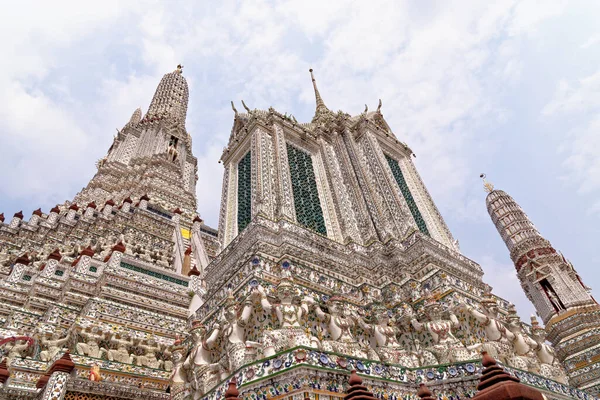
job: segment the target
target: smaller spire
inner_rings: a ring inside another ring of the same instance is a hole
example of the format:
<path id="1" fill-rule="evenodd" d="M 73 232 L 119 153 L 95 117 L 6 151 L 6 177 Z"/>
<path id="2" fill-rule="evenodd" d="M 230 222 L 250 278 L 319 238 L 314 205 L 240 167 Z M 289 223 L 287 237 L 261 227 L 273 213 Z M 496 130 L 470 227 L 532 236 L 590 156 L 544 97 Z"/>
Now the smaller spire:
<path id="1" fill-rule="evenodd" d="M 377 400 L 370 391 L 369 391 L 367 387 L 362 384 L 362 379 L 357 375 L 356 370 L 352 370 L 350 377 L 348 381 L 349 386 L 343 399 L 346 400 Z"/>
<path id="2" fill-rule="evenodd" d="M 316 114 L 319 114 L 324 112 L 329 111 L 324 102 L 319 92 L 317 87 L 315 78 L 313 73 L 313 69 L 312 68 L 308 70 L 310 72 L 316 99 Z"/>
<path id="3" fill-rule="evenodd" d="M 486 180 L 486 174 L 481 172 L 480 177 L 483 181 L 484 190 L 488 193 L 491 193 L 494 189 L 494 185 Z"/>
<path id="4" fill-rule="evenodd" d="M 233 377 L 230 381 L 228 385 L 228 389 L 226 391 L 224 395 L 224 398 L 228 400 L 239 400 L 238 395 L 239 397 L 239 391 L 237 388 L 237 382 L 235 377 Z"/>
<path id="5" fill-rule="evenodd" d="M 417 394 L 422 400 L 434 400 L 437 398 L 433 397 L 432 393 L 429 389 L 424 383 L 420 383 L 419 388 Z"/>
<path id="6" fill-rule="evenodd" d="M 182 70 L 184 66 L 182 64 L 178 64 L 177 67 L 176 71 L 174 71 L 180 74 L 182 73 Z"/>

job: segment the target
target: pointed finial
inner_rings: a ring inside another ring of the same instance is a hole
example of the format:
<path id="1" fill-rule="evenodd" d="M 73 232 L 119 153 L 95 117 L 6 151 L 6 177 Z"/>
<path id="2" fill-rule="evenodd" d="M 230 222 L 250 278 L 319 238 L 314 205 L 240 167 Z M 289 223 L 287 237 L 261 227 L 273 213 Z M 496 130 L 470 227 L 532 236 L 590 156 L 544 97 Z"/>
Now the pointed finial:
<path id="1" fill-rule="evenodd" d="M 178 63 L 176 72 L 180 73 L 180 74 L 182 73 L 183 65 L 179 64 Z"/>
<path id="2" fill-rule="evenodd" d="M 483 181 L 484 185 L 484 189 L 487 193 L 491 193 L 494 189 L 494 185 L 486 180 L 486 174 L 481 172 L 480 177 Z"/>
<path id="3" fill-rule="evenodd" d="M 231 106 L 233 111 L 234 111 L 236 117 L 238 114 L 238 112 L 234 105 L 233 101 L 231 101 Z"/>
<path id="4" fill-rule="evenodd" d="M 313 70 L 312 68 L 308 71 L 310 72 L 316 99 L 316 113 L 319 113 L 328 110 L 324 102 L 321 97 L 317 87 L 315 78 L 314 77 Z"/>
<path id="5" fill-rule="evenodd" d="M 366 103 L 365 106 L 364 113 L 366 114 L 368 111 L 368 106 Z"/>
<path id="6" fill-rule="evenodd" d="M 252 111 L 247 107 L 247 106 L 243 100 L 241 100 L 243 106 L 245 110 L 249 113 Z"/>
<path id="7" fill-rule="evenodd" d="M 380 113 L 381 111 L 382 104 L 382 100 L 380 98 L 379 101 L 377 109 L 377 112 Z"/>

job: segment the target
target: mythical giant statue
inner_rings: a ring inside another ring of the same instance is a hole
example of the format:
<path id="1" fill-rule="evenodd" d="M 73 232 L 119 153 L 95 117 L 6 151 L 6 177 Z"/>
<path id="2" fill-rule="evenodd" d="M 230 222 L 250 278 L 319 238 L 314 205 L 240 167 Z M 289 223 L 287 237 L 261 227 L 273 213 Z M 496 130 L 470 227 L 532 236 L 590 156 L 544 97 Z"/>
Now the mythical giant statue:
<path id="1" fill-rule="evenodd" d="M 270 356 L 276 354 L 276 352 L 297 346 L 317 347 L 304 327 L 309 310 L 308 304 L 313 302 L 312 298 L 306 297 L 297 305 L 296 291 L 293 281 L 290 277 L 283 277 L 275 289 L 275 292 L 279 303 L 274 305 L 270 303 L 263 289 L 259 286 L 259 290 L 261 297 L 261 306 L 269 313 L 275 311 L 280 327 L 264 333 L 264 356 Z"/>
<path id="2" fill-rule="evenodd" d="M 533 350 L 537 356 L 540 363 L 540 375 L 544 376 L 562 383 L 568 383 L 565 371 L 560 365 L 553 348 L 546 343 L 546 330 L 540 326 L 535 316 L 531 316 L 532 336 L 536 343 L 536 345 Z"/>
<path id="3" fill-rule="evenodd" d="M 137 346 L 144 350 L 144 355 L 138 356 L 136 361 L 137 365 L 141 365 L 147 367 L 157 369 L 162 367 L 163 361 L 158 359 L 156 356 L 156 352 L 160 351 L 161 347 L 152 336 L 144 341 L 143 341 Z"/>
<path id="4" fill-rule="evenodd" d="M 323 311 L 319 305 L 314 305 L 317 318 L 326 323 L 331 339 L 322 342 L 323 350 L 331 351 L 356 357 L 367 358 L 366 354 L 352 334 L 352 330 L 355 325 L 354 317 L 347 303 L 342 298 L 334 296 L 328 299 L 327 306 L 329 313 Z"/>
<path id="5" fill-rule="evenodd" d="M 71 331 L 68 331 L 65 337 L 61 339 L 59 331 L 55 331 L 51 333 L 46 333 L 46 335 L 41 338 L 40 342 L 43 349 L 40 353 L 40 359 L 43 361 L 49 361 L 53 359 L 56 355 L 61 350 L 63 345 L 70 339 L 71 335 Z M 48 340 L 47 336 L 51 336 Z"/>
<path id="6" fill-rule="evenodd" d="M 116 361 L 131 364 L 133 361 L 133 354 L 129 354 L 129 348 L 133 346 L 133 341 L 128 333 L 124 333 L 120 335 L 114 334 L 110 340 L 111 344 L 116 345 L 117 348 L 108 350 L 108 359 L 111 361 Z"/>
<path id="7" fill-rule="evenodd" d="M 539 363 L 535 354 L 534 351 L 538 344 L 524 331 L 519 316 L 518 316 L 514 305 L 511 305 L 508 311 L 509 313 L 507 317 L 508 328 L 514 337 L 512 344 L 512 350 L 513 354 L 509 359 L 509 365 L 522 370 L 528 370 L 532 372 L 539 373 Z"/>
<path id="8" fill-rule="evenodd" d="M 505 324 L 500 318 L 496 301 L 489 292 L 484 294 L 484 298 L 480 302 L 482 308 L 482 312 L 475 309 L 465 303 L 461 303 L 459 307 L 464 309 L 480 323 L 484 329 L 487 341 L 482 344 L 478 344 L 470 348 L 472 349 L 483 350 L 487 351 L 495 358 L 503 363 L 510 365 L 510 360 L 513 355 L 513 343 L 515 340 L 515 335 L 507 328 Z"/>
<path id="9" fill-rule="evenodd" d="M 210 379 L 212 370 L 219 367 L 219 363 L 212 363 L 211 350 L 214 349 L 220 333 L 220 327 L 216 327 L 208 337 L 207 331 L 200 321 L 193 321 L 192 325 L 191 336 L 193 343 L 192 348 L 183 364 L 183 368 L 187 375 L 187 380 L 190 382 L 195 394 L 195 399 L 201 397 L 210 387 Z"/>
<path id="10" fill-rule="evenodd" d="M 384 362 L 391 363 L 400 364 L 407 367 L 415 367 L 419 366 L 419 360 L 415 355 L 406 351 L 400 344 L 397 339 L 399 330 L 393 323 L 388 309 L 381 305 L 377 305 L 371 308 L 372 316 L 372 320 L 376 323 L 372 324 L 366 323 L 360 315 L 356 315 L 355 319 L 361 328 L 366 332 L 370 334 L 372 338 L 371 343 L 375 350 L 379 359 Z"/>
<path id="11" fill-rule="evenodd" d="M 460 326 L 457 317 L 451 310 L 447 310 L 449 315 L 447 319 L 443 319 L 444 310 L 441 303 L 433 295 L 429 295 L 425 300 L 424 311 L 428 321 L 421 323 L 416 319 L 410 306 L 405 307 L 405 318 L 409 320 L 416 331 L 427 331 L 431 336 L 433 340 L 433 345 L 428 348 L 436 357 L 438 362 L 443 364 L 453 362 L 462 361 L 474 358 L 474 356 L 463 344 L 460 340 L 455 337 L 452 331 Z"/>
<path id="12" fill-rule="evenodd" d="M 106 339 L 106 335 L 96 324 L 91 326 L 80 330 L 79 334 L 86 342 L 80 342 L 76 344 L 76 350 L 78 354 L 89 356 L 89 357 L 100 358 L 105 354 L 107 354 L 107 350 L 99 345 L 99 342 Z"/>
<path id="13" fill-rule="evenodd" d="M 222 333 L 224 337 L 224 341 L 223 346 L 228 358 L 229 372 L 232 373 L 242 366 L 244 363 L 246 351 L 245 329 L 253 309 L 252 302 L 252 296 L 247 299 L 241 308 L 230 291 L 226 300 L 221 319 L 222 329 Z M 253 296 L 260 295 L 256 291 Z"/>

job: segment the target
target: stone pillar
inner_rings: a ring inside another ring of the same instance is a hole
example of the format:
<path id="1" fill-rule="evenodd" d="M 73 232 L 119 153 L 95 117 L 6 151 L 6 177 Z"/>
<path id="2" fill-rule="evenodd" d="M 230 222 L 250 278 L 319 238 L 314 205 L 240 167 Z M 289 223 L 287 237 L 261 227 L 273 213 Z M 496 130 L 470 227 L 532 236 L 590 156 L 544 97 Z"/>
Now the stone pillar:
<path id="1" fill-rule="evenodd" d="M 58 219 L 60 212 L 60 210 L 58 206 L 54 206 L 50 211 L 47 221 L 50 224 L 55 224 Z"/>
<path id="2" fill-rule="evenodd" d="M 127 197 L 127 198 L 123 200 L 123 202 L 121 206 L 121 211 L 127 213 L 129 212 L 131 207 L 132 201 L 130 197 Z"/>
<path id="3" fill-rule="evenodd" d="M 119 266 L 122 257 L 125 252 L 126 249 L 122 242 L 120 242 L 112 248 L 112 252 L 108 261 L 107 264 L 108 267 L 113 267 L 115 268 Z"/>
<path id="4" fill-rule="evenodd" d="M 69 352 L 67 352 L 59 359 L 55 361 L 46 374 L 39 379 L 35 387 L 43 389 L 37 399 L 44 400 L 60 400 L 64 399 L 67 389 L 67 384 L 70 374 L 74 370 L 75 366 L 70 357 Z"/>
<path id="5" fill-rule="evenodd" d="M 178 208 L 177 208 L 171 212 L 173 212 L 172 220 L 175 224 L 179 224 L 181 216 L 183 212 Z"/>
<path id="6" fill-rule="evenodd" d="M 210 261 L 209 260 L 201 235 L 201 228 L 203 221 L 199 216 L 196 216 L 193 221 L 192 230 L 192 239 L 191 237 L 192 246 L 196 260 L 196 261 L 200 263 L 200 269 L 203 273 Z"/>
<path id="7" fill-rule="evenodd" d="M 20 212 L 15 213 L 13 217 L 13 218 L 9 224 L 9 227 L 15 229 L 18 227 L 23 218 L 23 214 L 22 211 L 18 211 Z"/>
<path id="8" fill-rule="evenodd" d="M 286 219 L 290 221 L 296 221 L 295 209 L 294 205 L 293 194 L 286 144 L 283 129 L 278 123 L 273 124 L 274 133 L 275 157 L 275 162 L 277 174 L 277 181 L 278 187 L 275 194 L 278 194 L 276 214 L 277 219 Z"/>
<path id="9" fill-rule="evenodd" d="M 89 271 L 90 263 L 91 263 L 91 259 L 95 253 L 91 248 L 89 245 L 88 247 L 84 249 L 81 253 L 79 257 L 79 260 L 76 265 L 76 272 L 81 273 L 85 273 Z"/>
<path id="10" fill-rule="evenodd" d="M 33 211 L 32 216 L 31 215 L 29 222 L 28 220 L 28 225 L 31 227 L 36 227 L 42 215 L 42 212 L 40 208 L 36 209 L 38 210 Z"/>
<path id="11" fill-rule="evenodd" d="M 147 209 L 148 203 L 148 202 L 150 199 L 147 195 L 143 195 L 140 199 L 139 206 L 140 209 Z"/>
<path id="12" fill-rule="evenodd" d="M 66 218 L 67 221 L 71 222 L 75 220 L 75 215 L 76 215 L 79 208 L 74 202 L 69 208 L 68 211 Z"/>
<path id="13" fill-rule="evenodd" d="M 196 265 L 193 265 L 187 273 L 188 277 L 190 277 L 190 279 L 189 288 L 196 293 L 200 293 L 202 295 L 204 294 L 204 290 L 202 289 L 202 285 L 201 272 L 197 269 Z"/>
<path id="14" fill-rule="evenodd" d="M 189 285 L 189 289 L 193 292 L 193 295 L 188 308 L 188 317 L 194 315 L 199 308 L 204 304 L 204 297 L 206 293 L 205 281 L 201 278 L 201 274 L 199 270 L 194 265 L 188 273 L 188 277 L 190 277 Z"/>
<path id="15" fill-rule="evenodd" d="M 108 202 L 107 200 L 102 211 L 103 215 L 106 217 L 110 216 L 112 213 L 113 208 L 115 204 L 113 200 L 109 198 Z"/>
<path id="16" fill-rule="evenodd" d="M 47 260 L 47 261 L 42 272 L 41 271 L 41 276 L 44 277 L 48 278 L 54 275 L 55 269 L 56 271 L 56 266 L 58 265 L 62 257 L 60 254 L 58 249 L 55 249 L 52 253 L 48 255 Z"/>
<path id="17" fill-rule="evenodd" d="M 84 213 L 84 217 L 87 218 L 91 218 L 94 216 L 94 212 L 97 207 L 95 203 L 95 202 L 92 201 L 87 205 Z"/>
<path id="18" fill-rule="evenodd" d="M 7 279 L 8 282 L 17 282 L 21 279 L 26 268 L 31 262 L 26 254 L 24 254 L 16 260 L 10 275 Z"/>
<path id="19" fill-rule="evenodd" d="M 191 270 L 191 259 L 192 249 L 189 245 L 184 254 L 183 265 L 182 264 L 181 274 L 184 275 L 188 275 L 189 277 L 189 273 Z"/>

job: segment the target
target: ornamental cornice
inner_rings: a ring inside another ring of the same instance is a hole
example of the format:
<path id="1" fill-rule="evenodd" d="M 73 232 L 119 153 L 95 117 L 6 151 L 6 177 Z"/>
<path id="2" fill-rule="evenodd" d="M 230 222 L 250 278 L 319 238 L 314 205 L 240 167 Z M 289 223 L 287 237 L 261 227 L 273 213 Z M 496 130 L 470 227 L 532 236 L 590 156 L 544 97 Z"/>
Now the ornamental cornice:
<path id="1" fill-rule="evenodd" d="M 77 392 L 90 393 L 99 395 L 129 399 L 162 400 L 170 400 L 170 394 L 168 393 L 154 391 L 131 386 L 123 385 L 118 383 L 106 382 L 95 382 L 88 379 L 78 378 L 80 379 L 69 379 L 67 386 L 68 390 Z"/>

